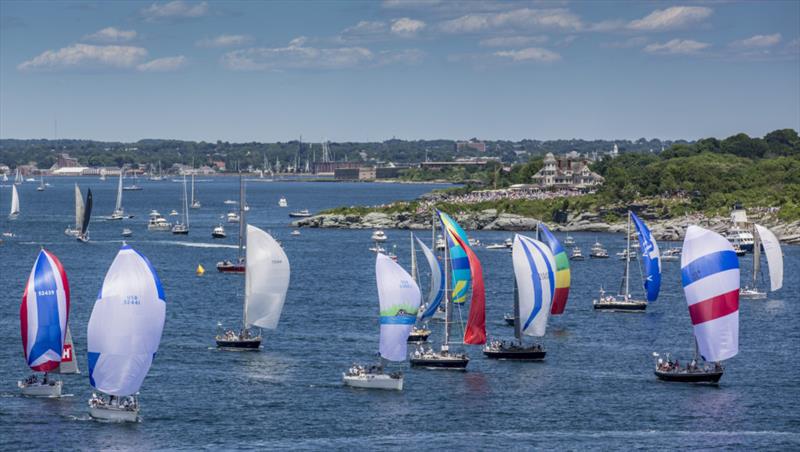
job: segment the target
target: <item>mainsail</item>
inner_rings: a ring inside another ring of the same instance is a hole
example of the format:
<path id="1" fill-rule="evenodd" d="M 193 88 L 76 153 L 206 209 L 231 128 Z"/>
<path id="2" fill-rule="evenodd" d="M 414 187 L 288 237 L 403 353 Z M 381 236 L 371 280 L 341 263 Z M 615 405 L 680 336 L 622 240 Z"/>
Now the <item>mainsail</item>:
<path id="1" fill-rule="evenodd" d="M 769 269 L 770 281 L 770 290 L 773 291 L 779 290 L 782 286 L 783 278 L 783 257 L 779 242 L 776 236 L 768 229 L 757 224 L 755 226 L 765 252 Z"/>
<path id="2" fill-rule="evenodd" d="M 517 315 L 521 333 L 530 336 L 544 336 L 551 309 L 551 303 L 556 290 L 556 260 L 548 246 L 542 242 L 517 234 L 514 240 L 512 251 L 512 256 L 514 271 L 517 287 L 519 311 Z"/>
<path id="3" fill-rule="evenodd" d="M 539 230 L 538 239 L 547 245 L 555 259 L 555 266 L 556 270 L 555 281 L 555 291 L 550 314 L 557 315 L 563 314 L 567 301 L 569 293 L 571 278 L 569 259 L 564 249 L 559 241 L 543 223 L 539 223 Z"/>
<path id="4" fill-rule="evenodd" d="M 12 184 L 12 196 L 11 201 L 10 216 L 17 216 L 20 212 L 20 205 L 18 193 L 16 186 Z"/>
<path id="5" fill-rule="evenodd" d="M 77 361 L 75 357 L 72 336 L 69 327 L 67 328 L 64 345 L 62 354 L 61 361 L 56 371 L 62 374 L 73 374 L 80 373 L 77 365 Z"/>
<path id="6" fill-rule="evenodd" d="M 80 237 L 86 237 L 88 230 L 91 214 L 93 202 L 92 192 L 91 189 L 88 189 L 87 194 L 85 207 L 83 211 L 83 216 L 80 227 Z"/>
<path id="7" fill-rule="evenodd" d="M 20 307 L 20 325 L 24 354 L 28 365 L 33 371 L 49 372 L 55 370 L 61 361 L 65 336 L 67 329 L 70 298 L 68 280 L 61 264 L 55 255 L 43 249 L 39 254 L 28 279 Z"/>
<path id="8" fill-rule="evenodd" d="M 656 241 L 643 221 L 636 216 L 633 212 L 629 212 L 636 228 L 642 260 L 646 274 L 644 284 L 648 303 L 656 300 L 660 291 L 661 279 L 661 264 L 659 248 Z"/>
<path id="9" fill-rule="evenodd" d="M 159 344 L 164 326 L 166 306 L 163 288 L 155 270 L 147 258 L 127 245 L 123 245 L 109 268 L 89 320 L 87 338 L 89 377 L 93 387 L 109 395 L 120 396 L 135 394 L 139 389 L 151 365 Z"/>
<path id="10" fill-rule="evenodd" d="M 407 339 L 416 320 L 421 298 L 421 294 L 418 286 L 411 276 L 399 265 L 383 253 L 377 253 L 375 268 L 379 300 L 380 316 L 380 353 L 383 358 L 393 361 L 402 361 L 406 359 L 407 351 Z"/>
<path id="11" fill-rule="evenodd" d="M 432 317 L 436 312 L 444 296 L 444 271 L 433 252 L 419 239 L 415 238 L 421 248 L 430 268 L 431 278 L 430 291 L 426 303 L 426 308 L 421 318 L 423 321 Z"/>
<path id="12" fill-rule="evenodd" d="M 284 251 L 271 235 L 256 227 L 247 224 L 247 246 L 246 250 L 245 291 L 244 324 L 245 328 L 256 326 L 261 328 L 276 329 L 283 307 L 290 280 L 290 264 Z"/>
<path id="13" fill-rule="evenodd" d="M 79 187 L 77 183 L 75 185 L 75 229 L 80 231 L 84 215 L 84 203 L 82 195 Z"/>
<path id="14" fill-rule="evenodd" d="M 711 362 L 720 361 L 733 357 L 738 353 L 739 305 L 740 274 L 738 258 L 730 242 L 721 235 L 691 224 L 687 229 L 682 251 L 681 262 L 682 282 L 698 348 L 703 359 Z"/>
<path id="15" fill-rule="evenodd" d="M 447 214 L 437 210 L 442 227 L 449 252 L 452 278 L 452 284 L 451 301 L 454 303 L 464 303 L 467 299 L 471 283 L 470 260 L 468 259 L 466 250 L 458 243 L 465 243 L 468 248 L 468 237 L 464 230 Z"/>
<path id="16" fill-rule="evenodd" d="M 123 174 L 124 170 L 120 169 L 120 173 L 118 183 L 117 193 L 116 198 L 115 211 L 119 211 L 122 207 L 122 190 L 123 186 L 122 184 Z"/>

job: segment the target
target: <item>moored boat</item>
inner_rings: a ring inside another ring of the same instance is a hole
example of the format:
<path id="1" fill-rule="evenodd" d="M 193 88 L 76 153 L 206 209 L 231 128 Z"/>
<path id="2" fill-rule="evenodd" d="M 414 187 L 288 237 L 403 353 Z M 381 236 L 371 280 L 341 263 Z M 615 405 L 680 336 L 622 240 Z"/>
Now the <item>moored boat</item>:
<path id="1" fill-rule="evenodd" d="M 754 223 L 753 228 L 754 245 L 753 252 L 752 277 L 751 284 L 740 289 L 740 298 L 755 299 L 767 299 L 767 291 L 759 289 L 759 277 L 764 278 L 761 275 L 761 252 L 763 248 L 766 257 L 770 279 L 770 291 L 774 291 L 778 290 L 782 287 L 783 275 L 783 258 L 778 239 L 769 229 L 760 225 Z"/>

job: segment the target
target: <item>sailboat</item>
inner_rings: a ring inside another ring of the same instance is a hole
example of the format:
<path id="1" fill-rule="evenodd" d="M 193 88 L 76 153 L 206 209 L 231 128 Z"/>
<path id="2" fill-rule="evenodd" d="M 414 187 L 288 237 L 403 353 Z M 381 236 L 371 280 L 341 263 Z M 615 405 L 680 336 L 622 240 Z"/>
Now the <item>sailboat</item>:
<path id="1" fill-rule="evenodd" d="M 628 210 L 628 217 L 626 237 L 627 241 L 625 260 L 625 269 L 618 296 L 605 296 L 604 288 L 600 288 L 600 295 L 598 299 L 593 300 L 593 306 L 595 310 L 602 311 L 631 312 L 645 312 L 648 302 L 656 301 L 660 289 L 661 273 L 661 265 L 658 245 L 646 225 L 632 212 Z M 640 245 L 640 255 L 646 274 L 644 281 L 644 288 L 647 300 L 635 300 L 631 295 L 629 282 L 630 278 L 630 263 L 632 254 L 631 239 L 631 223 L 634 223 L 637 232 Z"/>
<path id="2" fill-rule="evenodd" d="M 12 188 L 11 206 L 10 210 L 9 219 L 12 220 L 16 219 L 20 213 L 20 204 L 18 192 L 15 184 Z"/>
<path id="3" fill-rule="evenodd" d="M 28 366 L 35 372 L 45 373 L 41 379 L 35 374 L 17 383 L 23 395 L 39 397 L 60 397 L 62 393 L 63 381 L 53 379 L 47 374 L 57 372 L 65 354 L 72 360 L 71 336 L 68 346 L 66 341 L 68 333 L 68 322 L 70 302 L 68 279 L 60 262 L 56 256 L 43 249 L 39 253 L 26 285 L 20 308 L 20 324 L 24 355 Z M 69 373 L 73 370 L 65 366 L 64 372 Z M 73 371 L 77 372 L 77 365 Z"/>
<path id="4" fill-rule="evenodd" d="M 381 361 L 378 365 L 370 366 L 353 365 L 343 376 L 343 383 L 348 386 L 363 388 L 398 390 L 403 390 L 403 376 L 401 372 L 391 373 L 384 373 L 383 360 L 400 362 L 405 361 L 407 353 L 407 339 L 416 320 L 421 298 L 419 287 L 412 276 L 385 254 L 378 253 L 376 257 L 375 270 L 378 292 L 380 315 L 380 330 L 379 353 Z"/>
<path id="5" fill-rule="evenodd" d="M 40 175 L 40 184 L 37 188 L 37 191 L 41 192 L 45 190 L 45 186 L 43 178 L 43 175 Z"/>
<path id="6" fill-rule="evenodd" d="M 276 329 L 283 307 L 290 280 L 290 265 L 286 255 L 278 242 L 266 232 L 251 225 L 247 225 L 247 238 L 245 284 L 245 293 L 243 307 L 242 329 L 237 332 L 229 329 L 215 337 L 218 347 L 226 349 L 243 349 L 258 350 L 262 341 L 261 328 Z M 259 332 L 254 331 L 252 327 L 259 327 Z"/>
<path id="7" fill-rule="evenodd" d="M 88 189 L 86 198 L 85 207 L 83 210 L 83 216 L 79 233 L 77 237 L 77 240 L 84 243 L 88 243 L 89 239 L 88 229 L 91 216 L 92 207 L 93 201 L 91 189 Z"/>
<path id="8" fill-rule="evenodd" d="M 79 187 L 76 182 L 75 187 L 75 224 L 74 228 L 69 226 L 65 229 L 64 233 L 69 236 L 76 237 L 80 234 L 81 226 L 83 221 L 84 211 L 85 206 L 82 194 Z"/>
<path id="9" fill-rule="evenodd" d="M 124 243 L 107 272 L 88 323 L 87 339 L 89 378 L 90 384 L 101 394 L 93 393 L 89 403 L 89 415 L 96 419 L 135 423 L 139 417 L 139 407 L 138 393 L 157 352 L 164 327 L 166 308 L 165 294 L 160 280 L 149 260 L 143 255 Z"/>
<path id="10" fill-rule="evenodd" d="M 411 253 L 412 257 L 411 274 L 419 287 L 419 268 L 417 264 L 415 243 L 419 245 L 424 254 L 430 270 L 430 289 L 426 301 L 419 310 L 418 321 L 421 325 L 420 327 L 415 326 L 412 330 L 408 337 L 408 342 L 426 342 L 432 331 L 427 326 L 427 322 L 436 315 L 444 297 L 445 285 L 444 276 L 444 272 L 435 255 L 421 240 L 417 238 L 411 232 Z"/>
<path id="11" fill-rule="evenodd" d="M 515 337 L 520 342 L 516 343 L 496 340 L 490 341 L 484 349 L 484 353 L 488 358 L 497 359 L 533 361 L 544 359 L 546 352 L 540 344 L 526 346 L 523 341 L 523 335 L 542 337 L 545 333 L 556 289 L 556 258 L 545 243 L 517 234 L 512 249 L 512 257 L 515 277 L 514 294 L 514 321 Z"/>
<path id="12" fill-rule="evenodd" d="M 658 379 L 668 381 L 718 383 L 724 372 L 721 361 L 734 357 L 738 352 L 740 272 L 738 259 L 730 242 L 722 235 L 691 224 L 686 231 L 681 257 L 682 282 L 695 338 L 695 358 L 687 365 L 682 367 L 667 354 L 665 360 L 657 353 L 652 354 L 656 359 L 655 375 Z M 701 358 L 706 364 L 700 364 Z"/>
<path id="13" fill-rule="evenodd" d="M 111 216 L 110 215 L 109 220 L 121 220 L 127 218 L 122 207 L 122 193 L 123 189 L 122 182 L 124 170 L 121 169 L 119 175 L 117 191 L 115 209 Z"/>
<path id="14" fill-rule="evenodd" d="M 24 179 L 23 178 L 20 172 L 19 168 L 16 168 L 15 175 L 14 185 L 20 185 L 22 184 Z"/>
<path id="15" fill-rule="evenodd" d="M 8 182 L 9 179 L 8 178 L 7 173 L 4 172 L 2 176 L 2 181 L 4 182 Z"/>
<path id="16" fill-rule="evenodd" d="M 238 258 L 236 262 L 225 260 L 217 263 L 216 267 L 219 272 L 226 273 L 245 273 L 245 256 L 244 251 L 246 235 L 245 234 L 245 227 L 246 223 L 245 218 L 245 212 L 243 208 L 245 200 L 244 181 L 240 172 L 240 188 L 239 209 L 239 213 L 236 218 L 239 225 L 238 244 Z"/>
<path id="17" fill-rule="evenodd" d="M 195 197 L 195 176 L 196 175 L 192 174 L 191 179 L 191 203 L 190 205 L 192 209 L 198 209 L 201 207 L 201 203 L 198 201 L 200 200 Z"/>
<path id="18" fill-rule="evenodd" d="M 133 184 L 131 185 L 124 186 L 123 189 L 125 191 L 141 191 L 142 187 L 138 185 L 138 178 L 136 173 L 134 170 L 133 177 Z"/>
<path id="19" fill-rule="evenodd" d="M 152 171 L 149 178 L 150 181 L 159 181 L 163 180 L 163 176 L 161 166 L 161 162 L 159 159 L 158 166 L 158 174 L 152 174 Z"/>
<path id="20" fill-rule="evenodd" d="M 188 202 L 187 193 L 186 179 L 184 174 L 183 179 L 183 183 L 182 212 L 183 222 L 179 221 L 173 226 L 172 231 L 173 234 L 187 235 L 189 231 Z"/>
<path id="21" fill-rule="evenodd" d="M 758 289 L 758 281 L 761 271 L 760 257 L 762 246 L 766 255 L 771 284 L 770 291 L 774 291 L 778 290 L 782 287 L 783 275 L 783 260 L 782 253 L 778 239 L 769 229 L 760 225 L 754 223 L 753 237 L 754 237 L 752 274 L 752 284 L 745 287 L 740 290 L 740 297 L 748 299 L 764 299 L 768 296 L 766 292 Z"/>
<path id="22" fill-rule="evenodd" d="M 435 369 L 465 370 L 470 359 L 463 353 L 458 354 L 450 352 L 451 305 L 465 302 L 471 287 L 472 294 L 468 320 L 464 333 L 463 343 L 475 345 L 482 344 L 486 342 L 485 323 L 485 294 L 482 269 L 480 262 L 470 247 L 466 234 L 460 226 L 447 214 L 436 210 L 447 240 L 447 246 L 444 251 L 444 265 L 445 293 L 443 299 L 445 307 L 444 338 L 439 352 L 419 347 L 412 355 L 410 362 L 412 367 Z M 453 285 L 452 292 L 450 288 L 451 281 Z"/>

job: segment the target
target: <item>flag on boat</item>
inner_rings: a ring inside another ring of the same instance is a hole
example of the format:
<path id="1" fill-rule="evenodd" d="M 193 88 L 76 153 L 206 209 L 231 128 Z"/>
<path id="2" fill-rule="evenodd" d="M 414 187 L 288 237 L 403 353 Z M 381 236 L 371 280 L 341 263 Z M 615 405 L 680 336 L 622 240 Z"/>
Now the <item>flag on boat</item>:
<path id="1" fill-rule="evenodd" d="M 782 286 L 783 278 L 783 257 L 779 242 L 776 236 L 768 229 L 755 223 L 755 227 L 759 236 L 760 242 L 764 249 L 766 256 L 768 265 L 770 280 L 770 290 L 773 291 L 779 290 Z"/>
<path id="2" fill-rule="evenodd" d="M 435 255 L 422 241 L 415 237 L 423 252 L 430 268 L 431 278 L 430 291 L 427 298 L 425 311 L 422 313 L 421 320 L 426 320 L 432 317 L 436 312 L 444 296 L 445 285 L 444 272 Z"/>
<path id="3" fill-rule="evenodd" d="M 557 267 L 556 260 L 549 248 L 545 243 L 517 234 L 514 239 L 512 250 L 512 258 L 518 293 L 519 314 L 520 329 L 523 334 L 531 336 L 543 336 L 545 333 L 552 301 L 556 292 L 556 271 Z"/>
<path id="4" fill-rule="evenodd" d="M 551 252 L 555 259 L 555 266 L 556 270 L 555 281 L 555 289 L 550 314 L 557 315 L 563 314 L 567 301 L 569 293 L 571 276 L 569 263 L 569 259 L 562 245 L 546 226 L 542 223 L 540 223 L 538 238 L 541 242 L 545 243 Z"/>
<path id="5" fill-rule="evenodd" d="M 458 304 L 466 302 L 471 283 L 470 261 L 465 248 L 469 247 L 469 242 L 466 232 L 447 214 L 437 210 L 437 213 L 441 222 L 446 245 L 449 249 L 450 267 L 452 276 L 451 293 L 451 302 Z"/>
<path id="6" fill-rule="evenodd" d="M 642 220 L 637 217 L 633 212 L 629 212 L 634 223 L 637 233 L 642 260 L 646 274 L 644 283 L 644 287 L 648 302 L 652 302 L 656 300 L 660 291 L 661 279 L 661 267 L 660 252 L 656 241 L 652 235 L 649 229 Z"/>
<path id="7" fill-rule="evenodd" d="M 682 251 L 681 262 L 682 283 L 699 351 L 704 360 L 711 362 L 721 361 L 735 356 L 738 352 L 740 270 L 738 258 L 730 242 L 721 235 L 697 226 L 692 225 L 687 228 Z"/>
<path id="8" fill-rule="evenodd" d="M 62 358 L 67 330 L 70 299 L 69 285 L 66 274 L 60 262 L 55 255 L 43 249 L 39 253 L 26 285 L 20 307 L 20 325 L 23 348 L 27 364 L 33 371 L 50 372 L 58 368 Z"/>
<path id="9" fill-rule="evenodd" d="M 89 319 L 87 337 L 89 377 L 91 385 L 106 394 L 120 396 L 135 394 L 140 388 L 158 349 L 165 320 L 166 305 L 163 287 L 153 267 L 148 259 L 128 245 L 123 245 L 108 270 Z"/>
<path id="10" fill-rule="evenodd" d="M 402 361 L 406 359 L 407 351 L 407 339 L 416 321 L 421 298 L 421 294 L 418 286 L 412 277 L 399 265 L 383 253 L 377 253 L 375 269 L 379 301 L 380 317 L 380 353 L 383 358 L 393 361 Z"/>

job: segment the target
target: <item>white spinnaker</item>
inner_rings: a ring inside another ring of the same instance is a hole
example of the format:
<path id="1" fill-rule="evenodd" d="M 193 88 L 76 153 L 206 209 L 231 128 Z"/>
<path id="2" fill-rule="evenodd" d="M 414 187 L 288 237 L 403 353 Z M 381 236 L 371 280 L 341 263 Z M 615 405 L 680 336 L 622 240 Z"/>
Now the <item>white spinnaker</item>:
<path id="1" fill-rule="evenodd" d="M 776 236 L 767 228 L 756 224 L 757 233 L 759 234 L 760 241 L 763 246 L 767 259 L 769 269 L 770 281 L 770 290 L 773 291 L 779 290 L 782 286 L 783 278 L 783 257 L 779 242 Z"/>
<path id="2" fill-rule="evenodd" d="M 404 361 L 407 354 L 407 339 L 416 320 L 421 298 L 421 294 L 418 286 L 412 277 L 398 264 L 383 253 L 377 253 L 375 268 L 379 300 L 380 318 L 380 353 L 383 358 L 393 361 Z"/>
<path id="3" fill-rule="evenodd" d="M 88 325 L 87 342 L 90 383 L 99 390 L 109 395 L 122 396 L 134 394 L 138 391 L 149 369 L 160 342 L 164 326 L 166 306 L 163 289 L 155 270 L 147 259 L 129 246 L 123 245 L 106 274 L 99 296 L 95 303 Z"/>
<path id="4" fill-rule="evenodd" d="M 555 275 L 556 269 L 555 258 L 547 246 L 542 242 L 517 234 L 514 239 L 512 251 L 512 258 L 518 291 L 519 301 L 519 316 L 520 328 L 523 334 L 530 336 L 543 336 L 545 333 L 555 289 Z"/>
<path id="5" fill-rule="evenodd" d="M 256 227 L 247 224 L 245 287 L 245 323 L 245 327 L 256 326 L 261 328 L 276 329 L 282 311 L 290 279 L 290 266 L 288 258 L 282 248 L 272 236 Z"/>
<path id="6" fill-rule="evenodd" d="M 75 226 L 77 230 L 80 230 L 82 225 L 84 214 L 84 203 L 81 192 L 77 183 L 75 185 Z"/>
<path id="7" fill-rule="evenodd" d="M 11 202 L 10 215 L 16 215 L 20 213 L 20 206 L 18 192 L 16 186 L 12 184 L 12 198 Z"/>
<path id="8" fill-rule="evenodd" d="M 428 307 L 437 297 L 440 291 L 442 277 L 440 265 L 434 254 L 422 241 L 417 238 L 415 239 L 422 249 L 430 268 L 431 274 L 431 282 L 430 289 L 426 303 Z"/>

